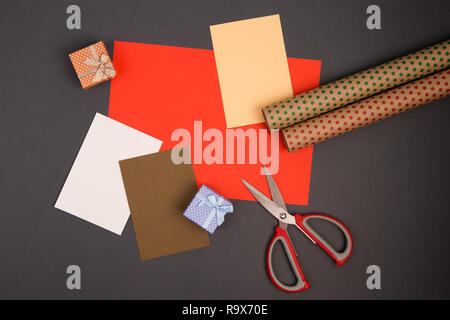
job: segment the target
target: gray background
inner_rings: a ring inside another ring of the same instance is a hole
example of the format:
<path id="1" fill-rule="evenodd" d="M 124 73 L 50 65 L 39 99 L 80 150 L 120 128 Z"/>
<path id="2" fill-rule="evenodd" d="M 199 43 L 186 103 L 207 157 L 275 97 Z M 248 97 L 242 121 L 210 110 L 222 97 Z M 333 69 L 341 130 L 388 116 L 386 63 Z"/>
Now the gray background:
<path id="1" fill-rule="evenodd" d="M 265 260 L 267 246 L 274 232 L 275 220 L 255 202 L 234 201 L 235 213 L 229 215 L 220 230 L 213 236 L 209 247 L 144 262 L 140 261 L 131 221 L 127 225 L 121 237 L 52 208 L 95 113 L 108 114 L 109 82 L 83 92 L 66 54 L 99 40 L 104 40 L 112 53 L 114 40 L 118 40 L 212 49 L 208 25 L 278 13 L 281 17 L 288 57 L 322 59 L 321 84 L 449 38 L 449 0 L 415 1 L 316 0 L 312 1 L 222 1 L 216 0 L 166 1 L 66 1 L 49 1 L 4 1 L 0 13 L 1 52 L 0 57 L 0 298 L 42 299 L 113 298 L 164 299 L 288 299 L 335 298 L 339 299 L 408 298 L 450 298 L 449 167 L 450 110 L 448 98 L 317 145 L 314 151 L 309 207 L 289 206 L 292 211 L 328 213 L 344 221 L 353 233 L 356 248 L 348 262 L 340 269 L 320 250 L 292 228 L 291 235 L 300 257 L 304 272 L 312 288 L 300 294 L 287 294 L 275 288 L 266 275 Z M 365 27 L 366 7 L 376 3 L 382 8 L 382 31 L 370 31 Z M 82 31 L 66 30 L 66 9 L 69 4 L 79 4 L 82 10 Z M 65 269 L 73 263 L 82 268 L 82 291 L 67 291 Z M 366 287 L 366 267 L 372 264 L 380 265 L 382 272 L 382 291 L 369 291 Z M 331 229 L 324 232 L 338 245 L 341 240 Z M 288 279 L 286 263 L 279 263 L 278 270 Z"/>

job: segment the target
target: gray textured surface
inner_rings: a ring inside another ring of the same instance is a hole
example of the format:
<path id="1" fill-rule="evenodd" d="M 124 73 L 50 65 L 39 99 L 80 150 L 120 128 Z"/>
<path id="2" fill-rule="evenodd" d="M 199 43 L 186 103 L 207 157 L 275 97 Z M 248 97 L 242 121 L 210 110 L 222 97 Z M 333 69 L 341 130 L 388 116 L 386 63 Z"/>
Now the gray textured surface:
<path id="1" fill-rule="evenodd" d="M 291 232 L 304 272 L 312 287 L 306 292 L 290 295 L 277 290 L 268 279 L 265 266 L 266 251 L 276 221 L 254 202 L 233 201 L 236 214 L 229 215 L 221 230 L 211 237 L 211 247 L 141 262 L 130 220 L 121 238 L 52 207 L 62 186 L 95 112 L 108 113 L 109 83 L 85 91 L 81 89 L 65 54 L 98 40 L 104 40 L 111 52 L 113 40 L 119 40 L 212 49 L 208 25 L 277 13 L 281 15 L 287 52 L 290 57 L 321 59 L 323 63 L 321 81 L 326 82 L 445 39 L 450 35 L 449 4 L 447 0 L 421 1 L 365 1 L 360 0 L 270 1 L 265 0 L 245 1 L 129 1 L 75 1 L 82 7 L 82 31 L 68 31 L 65 26 L 66 8 L 73 1 L 21 1 L 2 2 L 0 14 L 1 51 L 0 56 L 0 264 L 0 298 L 69 298 L 213 299 L 408 298 L 450 298 L 450 219 L 448 198 L 450 153 L 448 148 L 450 111 L 448 98 L 320 144 L 314 150 L 309 207 L 288 206 L 292 211 L 329 213 L 344 221 L 353 233 L 355 244 L 353 255 L 346 265 L 340 268 L 295 230 Z M 382 7 L 382 31 L 368 31 L 365 26 L 365 8 L 374 2 Z M 67 291 L 65 268 L 75 263 L 82 268 L 82 291 Z M 366 267 L 372 264 L 380 265 L 382 272 L 382 290 L 374 292 L 366 288 Z"/>

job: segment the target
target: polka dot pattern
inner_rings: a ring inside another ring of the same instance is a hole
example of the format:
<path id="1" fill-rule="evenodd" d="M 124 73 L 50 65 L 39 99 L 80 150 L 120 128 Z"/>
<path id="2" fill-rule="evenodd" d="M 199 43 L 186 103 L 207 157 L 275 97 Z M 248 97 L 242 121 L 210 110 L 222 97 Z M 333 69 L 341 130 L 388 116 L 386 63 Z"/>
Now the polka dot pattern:
<path id="1" fill-rule="evenodd" d="M 79 75 L 92 69 L 95 69 L 95 66 L 90 66 L 84 63 L 87 58 L 93 58 L 92 53 L 90 47 L 86 47 L 68 55 L 73 65 L 77 75 Z M 109 80 L 110 78 L 97 82 L 93 82 L 93 80 L 95 73 L 79 78 L 81 84 L 84 89 L 91 87 L 105 81 Z M 92 45 L 96 51 L 99 57 L 103 54 L 107 54 L 109 62 L 111 62 L 106 48 L 103 42 L 101 41 Z"/>
<path id="2" fill-rule="evenodd" d="M 289 151 L 294 151 L 328 139 L 392 116 L 430 102 L 450 95 L 450 68 L 440 72 L 387 91 L 362 101 L 357 102 L 339 109 L 319 116 L 304 122 L 294 125 L 282 130 L 283 136 Z"/>
<path id="3" fill-rule="evenodd" d="M 231 202 L 204 185 L 202 185 L 198 193 L 191 202 L 183 214 L 186 217 L 198 225 L 206 230 L 212 235 L 216 229 L 219 225 L 219 222 L 217 218 L 217 214 L 215 214 L 211 206 L 205 205 L 200 205 L 201 201 L 199 195 L 205 199 L 212 195 L 217 199 L 221 198 L 223 202 L 220 206 L 222 207 L 227 206 L 231 207 L 231 211 L 227 210 L 225 212 L 231 212 L 233 211 Z"/>
<path id="4" fill-rule="evenodd" d="M 429 47 L 397 59 L 327 84 L 273 105 L 264 107 L 263 112 L 268 129 L 281 129 L 308 119 L 366 98 L 435 72 L 448 68 L 450 64 L 450 39 L 443 42 Z"/>

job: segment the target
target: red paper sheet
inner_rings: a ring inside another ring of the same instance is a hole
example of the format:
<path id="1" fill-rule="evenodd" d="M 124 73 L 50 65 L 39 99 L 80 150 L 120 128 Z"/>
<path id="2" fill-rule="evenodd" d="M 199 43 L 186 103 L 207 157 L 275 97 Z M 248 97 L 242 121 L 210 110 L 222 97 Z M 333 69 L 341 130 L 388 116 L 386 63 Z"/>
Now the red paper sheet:
<path id="1" fill-rule="evenodd" d="M 191 133 L 191 153 L 194 149 L 194 120 L 201 120 L 203 132 L 210 127 L 220 129 L 224 134 L 224 145 L 226 125 L 213 50 L 208 50 L 115 41 L 114 47 L 114 63 L 118 76 L 111 81 L 109 116 L 114 119 L 163 141 L 161 150 L 172 149 L 179 141 L 171 142 L 171 135 L 174 129 L 181 128 L 188 129 Z M 260 164 L 193 164 L 198 186 L 206 184 L 227 198 L 245 200 L 255 200 L 241 182 L 240 177 L 245 179 L 263 192 L 269 194 L 265 177 L 260 174 Z M 280 140 L 279 170 L 275 177 L 286 202 L 292 204 L 307 205 L 309 190 L 312 155 L 312 147 L 289 154 L 283 142 Z M 319 83 L 321 61 L 288 58 L 294 94 L 317 87 Z M 262 123 L 242 128 L 266 129 Z M 210 143 L 203 141 L 203 149 Z M 225 162 L 225 146 L 223 156 Z"/>

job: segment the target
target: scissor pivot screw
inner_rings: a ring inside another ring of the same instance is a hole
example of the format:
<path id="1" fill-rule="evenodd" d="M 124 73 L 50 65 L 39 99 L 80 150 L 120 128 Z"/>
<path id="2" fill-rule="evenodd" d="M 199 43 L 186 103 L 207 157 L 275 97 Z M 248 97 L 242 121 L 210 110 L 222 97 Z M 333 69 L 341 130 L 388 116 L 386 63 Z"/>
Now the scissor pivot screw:
<path id="1" fill-rule="evenodd" d="M 281 219 L 285 219 L 286 218 L 286 214 L 285 213 L 281 213 L 280 216 Z"/>

